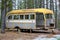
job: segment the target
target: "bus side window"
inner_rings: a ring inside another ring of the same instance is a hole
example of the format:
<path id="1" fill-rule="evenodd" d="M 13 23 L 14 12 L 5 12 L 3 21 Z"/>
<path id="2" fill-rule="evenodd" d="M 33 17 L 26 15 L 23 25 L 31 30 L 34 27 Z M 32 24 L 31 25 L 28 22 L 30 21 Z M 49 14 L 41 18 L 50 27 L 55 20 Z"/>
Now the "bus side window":
<path id="1" fill-rule="evenodd" d="M 30 19 L 34 19 L 34 14 L 31 14 L 30 17 Z"/>
<path id="2" fill-rule="evenodd" d="M 48 19 L 52 18 L 52 14 L 46 14 L 46 19 Z"/>
<path id="3" fill-rule="evenodd" d="M 12 15 L 11 14 L 8 18 L 10 21 L 12 19 Z"/>
<path id="4" fill-rule="evenodd" d="M 20 15 L 20 19 L 24 19 L 24 15 Z"/>
<path id="5" fill-rule="evenodd" d="M 29 19 L 29 15 L 25 15 L 25 19 Z"/>
<path id="6" fill-rule="evenodd" d="M 14 19 L 16 20 L 19 19 L 19 15 L 14 15 Z"/>

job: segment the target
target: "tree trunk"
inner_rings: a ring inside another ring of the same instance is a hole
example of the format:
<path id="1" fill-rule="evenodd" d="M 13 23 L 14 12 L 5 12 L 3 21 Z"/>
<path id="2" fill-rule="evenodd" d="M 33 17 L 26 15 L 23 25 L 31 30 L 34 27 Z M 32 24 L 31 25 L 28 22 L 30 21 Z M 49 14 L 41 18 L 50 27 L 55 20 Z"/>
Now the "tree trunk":
<path id="1" fill-rule="evenodd" d="M 6 2 L 5 1 L 7 0 L 2 1 L 4 0 L 1 1 L 5 3 L 2 3 L 1 12 L 1 17 L 2 21 L 1 26 L 1 33 L 5 33 L 5 20 L 6 14 L 5 16 L 6 12 Z"/>
<path id="2" fill-rule="evenodd" d="M 0 0 L 2 1 L 1 8 L 1 16 L 2 20 L 1 27 L 1 32 L 4 33 L 5 33 L 5 29 L 6 25 L 5 22 L 6 24 L 6 14 L 7 12 L 12 10 L 12 0 Z M 7 3 L 8 1 L 8 5 Z"/>

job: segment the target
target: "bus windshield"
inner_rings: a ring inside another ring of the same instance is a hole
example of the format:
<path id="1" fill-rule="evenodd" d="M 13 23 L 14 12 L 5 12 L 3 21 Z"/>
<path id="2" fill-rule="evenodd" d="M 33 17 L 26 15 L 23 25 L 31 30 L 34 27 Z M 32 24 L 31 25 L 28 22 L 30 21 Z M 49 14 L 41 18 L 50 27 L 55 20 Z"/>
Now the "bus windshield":
<path id="1" fill-rule="evenodd" d="M 48 19 L 52 19 L 52 14 L 45 14 L 47 20 Z"/>

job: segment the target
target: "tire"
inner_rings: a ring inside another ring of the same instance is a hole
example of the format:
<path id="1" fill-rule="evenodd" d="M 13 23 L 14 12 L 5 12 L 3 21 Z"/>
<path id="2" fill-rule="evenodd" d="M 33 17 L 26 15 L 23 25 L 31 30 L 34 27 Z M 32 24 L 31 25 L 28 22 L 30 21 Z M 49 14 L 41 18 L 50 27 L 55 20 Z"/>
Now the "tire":
<path id="1" fill-rule="evenodd" d="M 17 32 L 20 33 L 21 31 L 21 29 L 19 28 L 17 28 Z"/>
<path id="2" fill-rule="evenodd" d="M 57 33 L 53 30 L 52 29 L 52 34 L 56 34 Z"/>

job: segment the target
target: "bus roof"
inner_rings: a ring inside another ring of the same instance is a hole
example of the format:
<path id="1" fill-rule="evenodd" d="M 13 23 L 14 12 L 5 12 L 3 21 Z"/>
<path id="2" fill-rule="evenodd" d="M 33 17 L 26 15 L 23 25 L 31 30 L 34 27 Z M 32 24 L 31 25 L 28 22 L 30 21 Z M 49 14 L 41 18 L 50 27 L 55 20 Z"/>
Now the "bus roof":
<path id="1" fill-rule="evenodd" d="M 7 13 L 8 14 L 13 14 L 11 13 L 15 14 L 20 13 L 23 12 L 21 13 L 32 12 L 40 12 L 44 14 L 53 14 L 53 11 L 48 9 L 42 8 L 38 8 L 36 9 L 25 9 L 17 10 L 13 10 Z"/>

